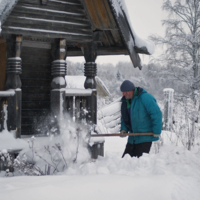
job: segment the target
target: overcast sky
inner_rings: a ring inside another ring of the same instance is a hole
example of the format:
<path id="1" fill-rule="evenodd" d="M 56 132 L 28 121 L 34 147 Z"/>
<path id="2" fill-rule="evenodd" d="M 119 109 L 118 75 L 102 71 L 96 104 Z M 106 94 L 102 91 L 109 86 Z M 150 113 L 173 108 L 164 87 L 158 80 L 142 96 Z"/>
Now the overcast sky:
<path id="1" fill-rule="evenodd" d="M 144 39 L 147 39 L 149 35 L 153 34 L 157 34 L 163 36 L 165 31 L 164 27 L 162 27 L 162 23 L 161 20 L 166 18 L 167 16 L 166 12 L 162 11 L 161 5 L 162 7 L 163 0 L 123 0 L 125 1 L 131 23 L 133 28 L 138 36 Z M 111 63 L 115 64 L 119 61 L 130 61 L 130 60 L 129 56 L 125 56 L 121 55 L 123 56 L 98 56 L 96 62 L 99 63 Z M 147 64 L 149 60 L 149 56 L 147 55 L 140 55 L 140 57 L 143 63 Z M 85 62 L 83 57 L 77 58 L 78 57 L 74 58 L 68 58 L 69 60 L 81 62 Z M 155 53 L 155 57 L 159 52 L 158 49 L 156 49 Z"/>

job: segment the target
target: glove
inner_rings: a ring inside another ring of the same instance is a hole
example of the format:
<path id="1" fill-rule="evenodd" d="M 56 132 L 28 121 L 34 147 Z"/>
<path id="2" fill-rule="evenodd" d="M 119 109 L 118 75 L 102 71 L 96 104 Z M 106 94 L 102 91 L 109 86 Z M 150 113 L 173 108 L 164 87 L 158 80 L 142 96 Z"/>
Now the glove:
<path id="1" fill-rule="evenodd" d="M 152 135 L 155 137 L 161 137 L 159 136 L 161 135 L 157 134 Z"/>
<path id="2" fill-rule="evenodd" d="M 126 137 L 126 135 L 123 135 L 129 133 L 125 130 L 121 130 L 120 133 L 120 137 Z"/>

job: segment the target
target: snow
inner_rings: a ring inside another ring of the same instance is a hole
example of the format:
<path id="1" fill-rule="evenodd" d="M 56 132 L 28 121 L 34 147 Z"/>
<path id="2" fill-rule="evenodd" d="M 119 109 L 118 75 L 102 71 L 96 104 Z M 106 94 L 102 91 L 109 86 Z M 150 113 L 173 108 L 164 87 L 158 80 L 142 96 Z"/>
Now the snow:
<path id="1" fill-rule="evenodd" d="M 72 88 L 85 89 L 84 86 L 84 85 L 86 78 L 85 76 L 72 76 L 69 75 L 65 76 L 65 79 L 67 84 L 67 88 L 74 89 Z M 100 85 L 102 89 L 109 95 L 110 93 L 108 89 L 100 78 L 96 76 L 95 79 L 97 83 L 97 87 L 100 87 Z"/>
<path id="2" fill-rule="evenodd" d="M 65 79 L 62 77 L 56 77 L 54 78 L 53 78 L 52 82 L 55 82 L 53 83 L 58 84 L 62 86 L 63 85 L 65 85 Z"/>
<path id="3" fill-rule="evenodd" d="M 88 162 L 84 164 L 70 166 L 65 172 L 52 176 L 46 176 L 34 177 L 28 176 L 0 177 L 0 191 L 2 200 L 6 199 L 13 200 L 19 199 L 24 200 L 28 199 L 33 200 L 37 199 L 40 200 L 46 199 L 51 200 L 62 200 L 66 199 L 75 200 L 85 199 L 108 200 L 112 199 L 119 200 L 123 199 L 130 200 L 134 199 L 147 200 L 198 200 L 200 196 L 200 156 L 199 154 L 200 148 L 195 148 L 191 151 L 186 150 L 181 146 L 177 146 L 170 141 L 166 136 L 167 132 L 162 132 L 165 144 L 160 148 L 159 153 L 155 153 L 155 142 L 150 154 L 146 154 L 139 158 L 132 158 L 127 155 L 122 160 L 121 156 L 126 142 L 126 138 L 106 138 L 105 147 L 105 157 L 100 157 L 94 162 Z"/>
<path id="4" fill-rule="evenodd" d="M 83 89 L 71 88 L 67 88 L 65 91 L 65 95 L 68 96 L 91 96 L 93 90 L 91 89 Z"/>
<path id="5" fill-rule="evenodd" d="M 6 16 L 10 13 L 14 6 L 17 2 L 19 0 L 0 0 L 0 34 L 1 32 L 1 23 L 5 20 Z"/>
<path id="6" fill-rule="evenodd" d="M 96 75 L 95 79 L 97 83 L 97 84 L 101 85 L 101 86 L 109 97 L 111 95 L 108 89 L 101 79 L 97 76 Z"/>
<path id="7" fill-rule="evenodd" d="M 174 92 L 174 89 L 170 88 L 166 88 L 162 91 L 164 92 L 168 92 L 166 91 L 173 92 Z"/>
<path id="8" fill-rule="evenodd" d="M 15 94 L 15 90 L 11 89 L 10 90 L 2 91 L 0 91 L 0 97 L 5 97 L 14 96 Z"/>
<path id="9" fill-rule="evenodd" d="M 13 136 L 15 135 L 11 133 L 6 130 L 5 130 L 1 132 L 0 133 L 0 151 L 4 149 L 11 150 L 16 150 L 21 149 L 29 147 L 28 146 L 27 142 L 21 139 L 17 139 Z"/>
<path id="10" fill-rule="evenodd" d="M 124 12 L 126 15 L 129 25 L 131 29 L 130 31 L 131 31 L 134 37 L 135 45 L 136 46 L 140 48 L 144 48 L 146 47 L 148 52 L 151 54 L 153 54 L 155 51 L 155 45 L 151 40 L 145 39 L 141 39 L 136 33 L 131 25 L 131 21 L 128 14 L 128 9 L 126 7 L 124 0 L 111 0 L 113 6 L 118 16 L 121 15 L 123 16 L 124 15 L 122 11 L 124 11 Z M 132 46 L 132 44 L 129 44 L 129 46 Z"/>

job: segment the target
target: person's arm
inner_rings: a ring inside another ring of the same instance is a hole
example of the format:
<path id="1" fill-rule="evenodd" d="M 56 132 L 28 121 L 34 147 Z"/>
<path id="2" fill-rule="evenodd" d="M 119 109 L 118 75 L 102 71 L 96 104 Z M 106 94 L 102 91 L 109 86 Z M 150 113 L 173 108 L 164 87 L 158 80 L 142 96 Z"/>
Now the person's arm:
<path id="1" fill-rule="evenodd" d="M 155 99 L 151 94 L 147 93 L 147 94 L 142 95 L 142 102 L 150 117 L 152 122 L 152 130 L 155 135 L 160 135 L 162 130 L 162 113 Z"/>
<path id="2" fill-rule="evenodd" d="M 121 116 L 121 124 L 120 133 L 123 129 L 124 130 L 127 132 L 128 132 L 128 129 L 125 125 Z"/>

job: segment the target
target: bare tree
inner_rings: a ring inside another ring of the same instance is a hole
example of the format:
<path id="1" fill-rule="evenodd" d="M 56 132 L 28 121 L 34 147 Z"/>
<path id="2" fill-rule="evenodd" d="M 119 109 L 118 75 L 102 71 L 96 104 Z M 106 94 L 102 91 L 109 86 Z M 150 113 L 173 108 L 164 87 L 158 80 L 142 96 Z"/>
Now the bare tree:
<path id="1" fill-rule="evenodd" d="M 191 93 L 190 96 L 193 100 L 194 104 L 194 112 L 197 108 L 197 100 L 196 95 L 198 90 L 200 86 L 199 67 L 200 55 L 199 56 L 200 40 L 200 0 L 176 0 L 173 4 L 171 0 L 164 0 L 162 8 L 169 13 L 168 19 L 161 21 L 166 28 L 166 32 L 165 37 L 162 37 L 154 35 L 150 37 L 157 45 L 163 45 L 165 52 L 161 56 L 159 60 L 165 63 L 172 71 L 175 78 L 181 81 L 188 83 L 191 89 Z M 192 120 L 192 127 L 190 135 L 190 141 L 189 150 L 194 140 L 195 128 L 195 122 L 197 119 L 191 116 Z M 177 73 L 177 69 L 176 71 L 175 68 L 182 68 L 181 73 Z"/>

